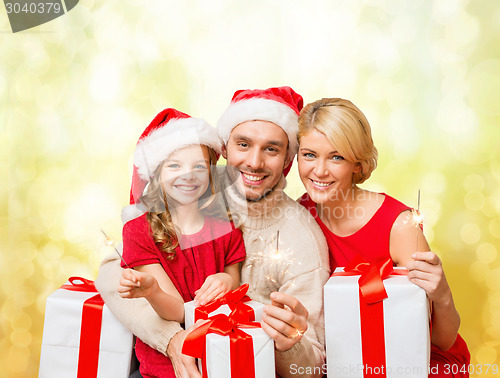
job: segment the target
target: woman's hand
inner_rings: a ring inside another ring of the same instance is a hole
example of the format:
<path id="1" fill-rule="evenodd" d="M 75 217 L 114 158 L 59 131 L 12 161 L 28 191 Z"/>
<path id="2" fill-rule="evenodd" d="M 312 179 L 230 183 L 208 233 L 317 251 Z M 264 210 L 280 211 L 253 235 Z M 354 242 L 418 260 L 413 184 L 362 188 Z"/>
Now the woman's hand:
<path id="1" fill-rule="evenodd" d="M 208 276 L 205 281 L 201 288 L 195 292 L 195 296 L 194 300 L 197 305 L 203 305 L 209 302 L 222 296 L 232 289 L 233 285 L 233 280 L 231 276 L 226 273 L 219 273 Z"/>
<path id="2" fill-rule="evenodd" d="M 157 282 L 153 275 L 149 273 L 136 271 L 131 269 L 123 269 L 122 272 L 122 276 L 120 280 L 120 284 L 118 288 L 119 295 L 123 298 L 135 298 L 146 297 L 150 295 L 153 291 L 155 285 L 157 285 Z"/>
<path id="3" fill-rule="evenodd" d="M 275 292 L 270 295 L 272 303 L 264 307 L 264 316 L 261 324 L 262 328 L 275 342 L 275 349 L 279 351 L 285 351 L 291 348 L 302 339 L 302 335 L 307 329 L 308 310 L 302 305 L 300 301 L 293 297 L 284 293 Z"/>
<path id="4" fill-rule="evenodd" d="M 447 305 L 452 299 L 452 294 L 444 273 L 441 261 L 435 253 L 431 252 L 416 252 L 411 255 L 413 260 L 408 262 L 407 266 L 408 272 L 408 278 L 411 282 L 424 289 L 429 299 L 436 305 L 444 304 Z"/>

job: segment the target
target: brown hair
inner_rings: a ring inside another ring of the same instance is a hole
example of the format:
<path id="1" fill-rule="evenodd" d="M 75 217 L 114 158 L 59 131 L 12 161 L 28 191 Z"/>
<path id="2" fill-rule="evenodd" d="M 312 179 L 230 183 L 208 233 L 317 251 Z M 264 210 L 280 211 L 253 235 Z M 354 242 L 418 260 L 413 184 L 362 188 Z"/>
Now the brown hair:
<path id="1" fill-rule="evenodd" d="M 346 160 L 361 164 L 361 172 L 353 174 L 353 184 L 361 183 L 368 179 L 377 165 L 378 152 L 373 142 L 372 138 L 370 125 L 364 114 L 351 102 L 347 100 L 338 98 L 324 98 L 305 106 L 300 113 L 299 120 L 299 131 L 298 135 L 299 143 L 302 136 L 314 129 L 324 134 L 329 141 Z"/>

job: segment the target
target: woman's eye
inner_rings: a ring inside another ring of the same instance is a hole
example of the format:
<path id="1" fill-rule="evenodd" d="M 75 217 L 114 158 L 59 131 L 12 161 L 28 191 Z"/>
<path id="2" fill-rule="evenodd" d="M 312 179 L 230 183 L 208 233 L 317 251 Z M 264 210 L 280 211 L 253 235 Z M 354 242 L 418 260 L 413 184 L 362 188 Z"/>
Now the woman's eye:
<path id="1" fill-rule="evenodd" d="M 334 155 L 332 158 L 332 160 L 337 161 L 342 161 L 345 159 L 342 156 L 338 155 Z"/>
<path id="2" fill-rule="evenodd" d="M 303 156 L 306 158 L 311 159 L 315 157 L 315 155 L 311 153 L 303 153 Z"/>

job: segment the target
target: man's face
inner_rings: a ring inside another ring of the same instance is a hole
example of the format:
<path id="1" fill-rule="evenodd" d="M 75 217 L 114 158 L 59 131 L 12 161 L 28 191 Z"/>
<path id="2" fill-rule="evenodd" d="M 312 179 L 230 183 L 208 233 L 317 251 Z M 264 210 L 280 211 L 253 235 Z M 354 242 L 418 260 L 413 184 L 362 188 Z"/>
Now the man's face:
<path id="1" fill-rule="evenodd" d="M 240 179 L 243 183 L 245 197 L 249 200 L 255 201 L 260 199 L 273 189 L 279 181 L 285 167 L 288 163 L 288 137 L 282 128 L 271 122 L 265 121 L 247 121 L 236 126 L 232 131 L 226 145 L 222 150 L 222 155 L 227 161 L 229 167 L 228 172 L 233 181 Z"/>

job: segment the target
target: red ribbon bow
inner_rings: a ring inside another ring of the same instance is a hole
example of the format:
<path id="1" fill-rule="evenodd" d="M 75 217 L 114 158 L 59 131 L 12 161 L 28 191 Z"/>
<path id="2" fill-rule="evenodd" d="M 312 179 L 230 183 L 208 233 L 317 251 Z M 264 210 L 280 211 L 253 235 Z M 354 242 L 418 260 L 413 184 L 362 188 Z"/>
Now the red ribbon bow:
<path id="1" fill-rule="evenodd" d="M 375 367 L 381 367 L 386 365 L 384 328 L 383 300 L 388 297 L 382 281 L 391 275 L 407 275 L 409 271 L 402 269 L 394 270 L 391 258 L 378 263 L 369 263 L 359 256 L 357 256 L 344 268 L 344 272 L 334 272 L 331 276 L 349 276 L 360 275 L 358 281 L 359 289 L 360 315 L 363 365 L 372 368 L 364 371 L 364 378 L 381 378 L 386 377 L 386 369 L 384 368 L 381 373 L 375 374 Z"/>
<path id="2" fill-rule="evenodd" d="M 244 284 L 236 289 L 228 292 L 222 297 L 214 300 L 202 306 L 196 307 L 194 315 L 194 321 L 207 319 L 209 318 L 209 314 L 216 310 L 223 305 L 228 305 L 232 312 L 236 311 L 238 314 L 238 319 L 248 321 L 255 321 L 255 314 L 253 308 L 244 303 L 251 300 L 246 294 L 250 285 Z"/>
<path id="3" fill-rule="evenodd" d="M 206 323 L 193 330 L 185 339 L 182 349 L 182 353 L 193 357 L 202 359 L 202 369 L 203 377 L 208 378 L 206 359 L 206 334 L 213 333 L 225 336 L 229 336 L 230 340 L 230 355 L 231 377 L 255 378 L 255 367 L 252 337 L 239 328 L 261 328 L 260 323 L 248 321 L 245 317 L 245 313 L 241 313 L 236 308 L 229 316 L 222 314 L 215 315 Z"/>
<path id="4" fill-rule="evenodd" d="M 86 300 L 83 305 L 80 335 L 79 356 L 78 363 L 77 378 L 93 378 L 97 377 L 100 339 L 102 320 L 102 314 L 104 302 L 99 294 L 98 294 Z M 66 290 L 86 292 L 97 292 L 93 281 L 80 277 L 69 277 L 70 284 L 65 284 L 60 287 Z"/>

